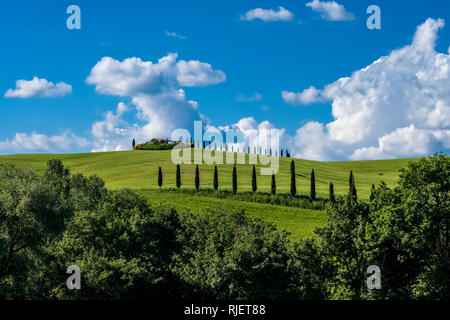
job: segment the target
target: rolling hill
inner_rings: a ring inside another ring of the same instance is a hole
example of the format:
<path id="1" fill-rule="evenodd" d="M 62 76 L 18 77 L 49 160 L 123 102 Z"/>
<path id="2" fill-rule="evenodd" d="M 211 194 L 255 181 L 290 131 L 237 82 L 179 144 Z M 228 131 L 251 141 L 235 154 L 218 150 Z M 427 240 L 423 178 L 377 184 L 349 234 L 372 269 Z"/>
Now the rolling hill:
<path id="1" fill-rule="evenodd" d="M 176 167 L 171 160 L 171 151 L 122 151 L 116 152 L 69 154 L 36 154 L 0 156 L 0 164 L 9 164 L 34 168 L 39 173 L 45 169 L 47 160 L 54 158 L 61 159 L 66 166 L 70 167 L 72 173 L 95 174 L 102 178 L 109 189 L 130 188 L 144 195 L 152 202 L 164 201 L 178 208 L 187 207 L 194 211 L 214 205 L 224 205 L 245 209 L 248 215 L 262 218 L 290 231 L 295 239 L 313 235 L 312 230 L 324 222 L 324 213 L 320 211 L 228 199 L 219 199 L 202 195 L 195 195 L 164 191 L 168 188 L 174 188 Z M 371 185 L 383 181 L 392 186 L 397 182 L 399 169 L 406 166 L 411 159 L 383 160 L 344 162 L 324 162 L 285 158 L 280 158 L 280 167 L 276 177 L 277 193 L 288 193 L 290 186 L 290 161 L 295 160 L 298 194 L 309 195 L 311 169 L 315 171 L 317 197 L 328 198 L 329 183 L 333 181 L 336 196 L 348 193 L 348 180 L 350 169 L 354 173 L 359 199 L 369 199 Z M 237 165 L 238 191 L 250 191 L 252 166 L 247 164 Z M 233 165 L 218 165 L 219 179 L 219 189 L 231 189 L 232 173 Z M 195 165 L 181 164 L 182 188 L 194 189 Z M 214 165 L 199 164 L 201 188 L 212 188 Z M 258 191 L 270 192 L 271 176 L 261 176 L 257 169 Z M 162 191 L 157 187 L 157 174 L 159 165 L 162 169 L 164 180 Z"/>

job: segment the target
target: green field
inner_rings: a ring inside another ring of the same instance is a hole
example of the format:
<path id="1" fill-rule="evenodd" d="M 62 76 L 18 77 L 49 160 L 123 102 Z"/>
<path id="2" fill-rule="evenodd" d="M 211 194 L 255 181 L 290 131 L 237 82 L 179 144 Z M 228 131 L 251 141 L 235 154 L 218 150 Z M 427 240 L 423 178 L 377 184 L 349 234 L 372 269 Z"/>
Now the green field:
<path id="1" fill-rule="evenodd" d="M 118 152 L 67 154 L 9 155 L 0 157 L 0 164 L 11 164 L 33 168 L 39 173 L 45 169 L 47 159 L 58 158 L 75 173 L 90 175 L 96 174 L 104 180 L 108 188 L 115 189 L 125 187 L 133 189 L 149 198 L 150 203 L 164 201 L 179 208 L 187 207 L 194 211 L 211 206 L 228 206 L 245 209 L 248 215 L 261 218 L 291 232 L 294 239 L 313 235 L 312 230 L 324 223 L 324 213 L 320 211 L 242 201 L 179 194 L 172 192 L 164 192 L 164 188 L 175 188 L 175 167 L 171 160 L 171 151 L 124 151 Z M 342 195 L 348 192 L 348 180 L 350 169 L 354 173 L 359 199 L 368 199 L 371 185 L 384 181 L 392 187 L 398 179 L 398 170 L 406 165 L 412 159 L 342 162 L 323 162 L 295 159 L 298 194 L 309 194 L 311 169 L 315 170 L 317 196 L 327 198 L 329 183 L 333 181 L 336 195 Z M 279 169 L 276 178 L 278 193 L 288 193 L 290 186 L 290 158 L 280 158 Z M 251 191 L 251 165 L 247 164 L 237 165 L 238 191 Z M 232 165 L 218 165 L 219 179 L 219 189 L 231 189 Z M 201 188 L 212 188 L 214 165 L 199 165 Z M 194 188 L 195 165 L 183 165 L 181 166 L 182 178 L 182 188 Z M 257 170 L 258 191 L 270 191 L 271 176 L 260 176 Z M 164 179 L 163 189 L 160 191 L 157 185 L 158 166 L 162 167 Z"/>

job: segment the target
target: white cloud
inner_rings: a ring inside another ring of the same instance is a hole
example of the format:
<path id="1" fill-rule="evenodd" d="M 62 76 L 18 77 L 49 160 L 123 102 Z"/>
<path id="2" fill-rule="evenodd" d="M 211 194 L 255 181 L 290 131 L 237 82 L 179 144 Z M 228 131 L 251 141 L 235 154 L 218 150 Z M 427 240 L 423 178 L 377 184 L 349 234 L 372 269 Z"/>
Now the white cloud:
<path id="1" fill-rule="evenodd" d="M 177 53 L 171 53 L 166 56 L 159 59 L 157 64 L 134 57 L 123 60 L 122 62 L 109 57 L 103 57 L 92 69 L 90 74 L 86 80 L 88 84 L 95 84 L 97 93 L 108 94 L 120 96 L 133 96 L 139 94 L 158 94 L 167 89 L 172 89 L 178 86 L 190 87 L 203 86 L 219 83 L 225 81 L 226 77 L 222 71 L 218 70 L 213 70 L 210 64 L 192 60 L 188 61 L 181 60 L 177 62 Z"/>
<path id="2" fill-rule="evenodd" d="M 181 87 L 182 86 L 189 87 L 206 86 L 223 82 L 226 78 L 225 74 L 219 70 L 213 70 L 210 64 L 192 60 L 188 61 L 180 60 L 176 65 L 176 79 Z"/>
<path id="3" fill-rule="evenodd" d="M 179 87 L 195 87 L 211 85 L 225 81 L 226 77 L 222 71 L 213 69 L 210 64 L 194 60 L 188 61 L 181 60 L 177 62 L 177 53 L 171 53 L 154 63 L 136 58 L 131 58 L 120 61 L 107 57 L 102 58 L 92 69 L 86 81 L 96 86 L 96 91 L 100 93 L 126 97 L 131 97 L 131 104 L 135 107 L 138 123 L 130 123 L 124 120 L 122 115 L 130 109 L 123 104 L 119 104 L 115 112 L 109 111 L 104 115 L 104 119 L 92 124 L 93 151 L 126 150 L 130 148 L 130 142 L 134 137 L 138 143 L 147 141 L 154 137 L 169 137 L 173 130 L 180 128 L 191 129 L 195 120 L 205 119 L 198 109 L 198 103 L 187 99 L 184 90 Z"/>
<path id="4" fill-rule="evenodd" d="M 246 94 L 239 93 L 236 95 L 236 99 L 237 101 L 246 102 L 252 102 L 261 100 L 262 96 L 261 94 L 257 92 L 250 96 L 244 95 Z"/>
<path id="5" fill-rule="evenodd" d="M 353 14 L 349 12 L 347 12 L 344 6 L 334 1 L 326 1 L 314 0 L 307 3 L 306 6 L 311 8 L 311 9 L 320 13 L 322 18 L 327 20 L 336 21 L 345 21 L 352 20 L 355 18 Z"/>
<path id="6" fill-rule="evenodd" d="M 280 148 L 284 149 L 288 148 L 293 144 L 293 140 L 286 132 L 284 128 L 278 128 L 267 120 L 258 123 L 253 117 L 241 118 L 237 123 L 230 125 L 220 126 L 216 128 L 209 126 L 210 128 L 225 132 L 230 129 L 237 129 L 241 131 L 245 138 L 245 143 L 237 143 L 236 146 L 239 146 L 239 150 L 243 150 L 250 146 L 251 153 L 254 147 L 262 147 L 263 153 L 265 148 L 269 149 L 272 145 L 272 149 Z M 279 135 L 279 141 L 275 141 L 275 134 L 274 130 L 277 130 Z M 224 138 L 225 140 L 225 133 Z"/>
<path id="7" fill-rule="evenodd" d="M 443 146 L 449 149 L 450 145 L 450 130 L 435 131 L 431 130 L 417 129 L 413 124 L 408 127 L 397 129 L 393 132 L 378 139 L 378 146 L 374 147 L 361 148 L 354 151 L 350 158 L 355 160 L 368 159 L 381 159 L 401 157 L 415 157 L 433 153 Z"/>
<path id="8" fill-rule="evenodd" d="M 286 9 L 280 6 L 277 11 L 272 9 L 267 9 L 257 8 L 247 11 L 244 16 L 241 16 L 241 20 L 249 21 L 259 19 L 265 22 L 278 21 L 288 21 L 294 19 L 294 14 Z"/>
<path id="9" fill-rule="evenodd" d="M 342 78 L 320 90 L 311 88 L 299 93 L 285 93 L 283 96 L 287 102 L 304 104 L 326 100 L 331 101 L 334 120 L 326 125 L 313 124 L 309 123 L 298 131 L 296 137 L 296 155 L 316 159 L 357 159 L 386 158 L 424 155 L 449 148 L 450 108 L 450 54 L 435 52 L 435 45 L 438 30 L 444 27 L 444 20 L 429 19 L 418 27 L 412 43 L 402 48 L 392 51 L 388 56 L 382 57 L 370 65 L 353 73 L 350 77 Z"/>
<path id="10" fill-rule="evenodd" d="M 84 138 L 79 137 L 68 131 L 67 131 L 60 135 L 48 136 L 44 134 L 33 133 L 29 134 L 23 133 L 16 133 L 14 139 L 8 140 L 0 141 L 0 150 L 4 150 L 26 152 L 36 151 L 37 152 L 47 152 L 68 151 L 74 147 L 86 148 L 90 143 Z"/>
<path id="11" fill-rule="evenodd" d="M 180 34 L 174 32 L 166 31 L 166 34 L 167 36 L 177 38 L 182 40 L 186 39 L 186 37 Z"/>
<path id="12" fill-rule="evenodd" d="M 72 93 L 72 87 L 64 82 L 60 82 L 55 84 L 46 80 L 46 79 L 35 77 L 31 81 L 23 80 L 16 80 L 16 89 L 8 89 L 4 96 L 7 98 L 20 98 L 43 97 L 50 97 L 63 96 Z"/>
<path id="13" fill-rule="evenodd" d="M 282 91 L 281 94 L 284 101 L 291 104 L 295 105 L 296 104 L 300 104 L 305 105 L 317 102 L 320 102 L 324 100 L 321 96 L 321 90 L 316 89 L 316 88 L 312 86 L 309 88 L 304 90 L 303 92 L 297 93 L 286 91 Z"/>

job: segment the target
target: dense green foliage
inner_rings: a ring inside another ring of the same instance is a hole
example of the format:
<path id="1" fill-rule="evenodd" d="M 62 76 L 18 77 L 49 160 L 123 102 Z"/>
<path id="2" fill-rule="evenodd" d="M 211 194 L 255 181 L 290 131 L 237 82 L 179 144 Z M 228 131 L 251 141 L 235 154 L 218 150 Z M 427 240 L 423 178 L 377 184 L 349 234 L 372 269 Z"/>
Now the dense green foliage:
<path id="1" fill-rule="evenodd" d="M 137 144 L 138 145 L 133 144 L 133 149 L 136 150 L 147 150 L 151 151 L 162 150 L 171 150 L 179 143 L 163 143 L 145 142 L 147 143 Z"/>
<path id="2" fill-rule="evenodd" d="M 161 297 L 194 299 L 450 299 L 450 159 L 443 154 L 409 163 L 401 172 L 398 184 L 393 189 L 382 183 L 374 189 L 372 202 L 357 201 L 356 197 L 339 197 L 326 208 L 327 223 L 316 231 L 318 237 L 294 242 L 289 239 L 287 232 L 259 219 L 248 217 L 243 211 L 223 207 L 207 208 L 199 213 L 175 209 L 164 204 L 154 205 L 130 189 L 108 190 L 100 178 L 73 174 L 59 160 L 51 160 L 42 176 L 28 169 L 0 165 L 0 299 L 153 299 Z M 66 268 L 75 264 L 81 268 L 81 290 L 69 290 L 66 286 Z M 381 289 L 368 290 L 366 286 L 368 265 L 380 266 L 382 280 Z"/>

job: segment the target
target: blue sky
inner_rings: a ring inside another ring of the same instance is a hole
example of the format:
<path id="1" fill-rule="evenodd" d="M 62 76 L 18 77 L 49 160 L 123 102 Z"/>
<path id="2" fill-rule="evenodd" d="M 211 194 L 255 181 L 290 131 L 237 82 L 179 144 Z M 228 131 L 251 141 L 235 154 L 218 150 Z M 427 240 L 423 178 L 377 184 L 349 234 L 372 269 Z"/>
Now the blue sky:
<path id="1" fill-rule="evenodd" d="M 326 126 L 336 120 L 336 113 L 347 113 L 349 107 L 342 105 L 343 98 L 356 99 L 357 92 L 342 89 L 344 93 L 333 95 L 325 92 L 325 87 L 368 66 L 381 57 L 390 55 L 393 50 L 411 45 L 416 29 L 429 18 L 442 19 L 449 23 L 450 4 L 446 1 L 433 0 L 423 1 L 336 1 L 355 17 L 344 21 L 332 21 L 306 4 L 311 1 L 133 1 L 78 1 L 74 2 L 62 1 L 27 1 L 3 3 L 0 13 L 0 38 L 2 42 L 0 89 L 0 154 L 51 152 L 70 152 L 123 149 L 123 144 L 109 133 L 93 134 L 93 124 L 103 121 L 105 131 L 106 113 L 111 112 L 118 117 L 117 105 L 122 101 L 128 108 L 112 126 L 123 130 L 122 137 L 131 137 L 133 124 L 144 128 L 152 110 L 143 117 L 136 112 L 135 94 L 127 93 L 116 95 L 110 90 L 98 92 L 105 80 L 86 82 L 95 65 L 105 57 L 110 57 L 119 62 L 132 57 L 155 63 L 170 53 L 178 53 L 177 61 L 198 61 L 209 64 L 213 71 L 222 71 L 226 78 L 203 85 L 170 85 L 173 90 L 183 89 L 187 100 L 197 101 L 199 113 L 208 118 L 212 126 L 234 125 L 257 130 L 263 121 L 268 121 L 271 127 L 284 129 L 283 144 L 293 150 L 295 156 L 323 160 L 405 157 L 423 155 L 449 148 L 449 98 L 438 88 L 450 83 L 447 73 L 439 82 L 418 83 L 419 88 L 428 88 L 434 92 L 432 101 L 422 95 L 415 100 L 429 101 L 411 111 L 402 96 L 389 96 L 388 102 L 401 113 L 408 112 L 408 116 L 379 130 L 375 128 L 365 136 L 350 143 L 343 141 L 346 134 L 352 137 L 358 134 L 336 129 L 342 125 L 364 129 L 368 124 L 347 117 L 333 126 Z M 6 91 L 16 89 L 16 81 L 21 79 L 31 81 L 35 77 L 57 84 L 61 82 L 71 86 L 71 92 L 54 96 L 7 97 Z M 289 11 L 293 17 L 280 21 L 246 20 L 242 18 L 248 11 L 258 8 L 277 11 L 281 7 Z M 375 3 L 381 8 L 382 30 L 369 30 L 366 26 L 366 7 Z M 448 25 L 438 27 L 436 45 L 434 58 L 440 53 L 448 57 L 450 30 Z M 66 7 L 76 3 L 81 9 L 81 30 L 68 30 L 66 26 Z M 300 94 L 311 86 L 324 91 L 306 103 L 297 97 L 290 101 L 282 97 L 282 91 Z M 390 121 L 391 115 L 383 113 L 389 107 L 376 105 L 367 107 L 366 115 L 377 109 L 376 125 Z M 411 146 L 400 152 L 394 143 L 406 145 L 401 139 L 423 141 L 423 145 Z M 184 107 L 168 108 L 167 118 L 183 117 Z M 148 129 L 138 131 L 142 141 L 146 133 L 165 135 L 164 129 L 154 131 Z M 310 137 L 328 142 L 322 145 L 305 141 Z M 417 69 L 422 71 L 435 63 L 430 61 Z M 377 73 L 377 77 L 393 69 L 388 66 Z M 406 54 L 402 59 L 414 59 L 412 54 Z M 70 139 L 78 141 L 67 145 L 63 141 Z M 364 87 L 366 97 L 371 88 Z M 399 74 L 393 71 L 391 81 Z M 424 113 L 422 118 L 415 115 Z"/>

